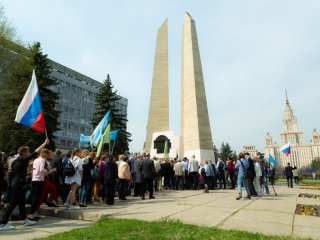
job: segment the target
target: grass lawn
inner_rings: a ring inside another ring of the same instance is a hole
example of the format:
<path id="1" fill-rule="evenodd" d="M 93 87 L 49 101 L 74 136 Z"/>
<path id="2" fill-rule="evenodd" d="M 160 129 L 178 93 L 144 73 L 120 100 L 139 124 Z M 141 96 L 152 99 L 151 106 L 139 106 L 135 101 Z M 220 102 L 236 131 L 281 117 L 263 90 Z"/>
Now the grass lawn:
<path id="1" fill-rule="evenodd" d="M 77 240 L 84 239 L 115 239 L 119 240 L 130 239 L 135 239 L 139 240 L 148 239 L 196 239 L 200 240 L 205 239 L 262 239 L 297 239 L 299 238 L 285 237 L 269 236 L 241 231 L 227 230 L 223 230 L 213 227 L 199 227 L 199 226 L 183 224 L 177 221 L 171 221 L 149 222 L 136 220 L 106 218 L 100 220 L 93 225 L 87 228 L 77 229 L 67 232 L 56 234 L 44 239 L 51 240 L 61 239 L 66 240 L 73 239 Z"/>
<path id="2" fill-rule="evenodd" d="M 319 181 L 307 180 L 303 180 L 302 183 L 302 185 L 306 185 L 311 186 L 320 187 L 320 182 Z"/>

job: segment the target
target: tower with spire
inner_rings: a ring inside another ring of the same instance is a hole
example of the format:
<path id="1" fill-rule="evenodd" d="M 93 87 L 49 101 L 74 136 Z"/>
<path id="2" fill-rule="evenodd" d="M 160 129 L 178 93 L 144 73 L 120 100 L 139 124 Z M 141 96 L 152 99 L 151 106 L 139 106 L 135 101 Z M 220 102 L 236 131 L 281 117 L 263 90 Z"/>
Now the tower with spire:
<path id="1" fill-rule="evenodd" d="M 288 94 L 287 95 L 287 90 L 285 90 L 286 99 L 286 103 L 284 111 L 283 120 L 283 129 L 281 133 L 280 132 L 281 145 L 283 145 L 289 142 L 292 146 L 296 146 L 303 145 L 303 133 L 298 127 L 297 118 L 294 116 L 293 111 L 289 103 Z"/>
<path id="2" fill-rule="evenodd" d="M 311 145 L 304 144 L 303 136 L 303 132 L 299 129 L 298 124 L 297 118 L 294 116 L 293 111 L 290 105 L 287 90 L 285 90 L 285 105 L 283 117 L 282 121 L 283 123 L 282 130 L 280 133 L 280 146 L 273 142 L 271 135 L 270 136 L 269 132 L 265 138 L 265 156 L 268 157 L 270 153 L 282 166 L 286 166 L 289 161 L 293 166 L 297 166 L 298 168 L 310 166 L 313 159 L 320 157 L 320 134 L 314 129 L 312 133 Z M 291 146 L 291 153 L 288 157 L 280 151 L 280 147 L 289 142 Z"/>

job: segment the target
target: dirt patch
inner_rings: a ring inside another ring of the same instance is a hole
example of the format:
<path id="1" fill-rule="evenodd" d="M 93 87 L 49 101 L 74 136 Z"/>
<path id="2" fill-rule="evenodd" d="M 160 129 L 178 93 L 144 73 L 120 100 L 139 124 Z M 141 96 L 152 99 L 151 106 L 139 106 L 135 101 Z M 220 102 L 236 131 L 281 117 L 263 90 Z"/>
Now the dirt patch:
<path id="1" fill-rule="evenodd" d="M 309 198 L 320 199 L 320 195 L 312 194 L 302 193 L 298 195 L 298 197 L 305 198 Z"/>

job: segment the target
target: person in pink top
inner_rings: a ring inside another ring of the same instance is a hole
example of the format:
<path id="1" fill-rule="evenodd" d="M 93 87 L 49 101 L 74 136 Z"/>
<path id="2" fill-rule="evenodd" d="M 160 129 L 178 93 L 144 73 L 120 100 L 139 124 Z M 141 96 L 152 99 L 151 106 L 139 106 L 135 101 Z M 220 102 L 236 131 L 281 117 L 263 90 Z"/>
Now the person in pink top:
<path id="1" fill-rule="evenodd" d="M 40 153 L 40 156 L 33 161 L 32 182 L 32 194 L 30 216 L 32 218 L 34 217 L 37 209 L 37 203 L 44 180 L 45 175 L 47 172 L 45 166 L 48 156 L 51 152 L 47 149 L 42 149 Z"/>

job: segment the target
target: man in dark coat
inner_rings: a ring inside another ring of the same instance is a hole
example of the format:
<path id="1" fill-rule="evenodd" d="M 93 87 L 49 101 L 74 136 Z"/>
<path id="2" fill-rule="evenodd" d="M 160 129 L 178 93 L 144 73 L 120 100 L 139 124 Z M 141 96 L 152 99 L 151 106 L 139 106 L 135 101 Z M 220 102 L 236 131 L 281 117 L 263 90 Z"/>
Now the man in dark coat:
<path id="1" fill-rule="evenodd" d="M 290 163 L 287 163 L 287 167 L 286 165 L 284 173 L 287 179 L 287 185 L 289 189 L 289 180 L 290 182 L 290 187 L 293 188 L 293 170 L 296 169 L 291 166 L 290 167 Z"/>
<path id="2" fill-rule="evenodd" d="M 146 154 L 146 158 L 143 160 L 141 168 L 144 186 L 144 189 L 142 197 L 143 201 L 145 198 L 145 189 L 147 189 L 149 193 L 149 199 L 151 199 L 155 198 L 153 195 L 153 181 L 155 177 L 155 173 L 154 160 L 153 162 L 150 158 L 150 154 Z"/>
<path id="3" fill-rule="evenodd" d="M 249 153 L 246 153 L 245 156 L 246 159 L 248 159 L 249 166 L 247 170 L 248 176 L 248 183 L 251 195 L 252 196 L 256 196 L 258 195 L 254 187 L 253 182 L 254 179 L 256 175 L 255 172 L 253 160 L 251 158 Z"/>
<path id="4" fill-rule="evenodd" d="M 109 205 L 113 205 L 114 203 L 114 197 L 115 193 L 116 181 L 118 177 L 118 167 L 116 163 L 115 164 L 114 159 L 111 155 L 109 159 L 105 164 L 104 169 L 104 178 L 105 192 L 105 196 L 106 204 Z"/>

